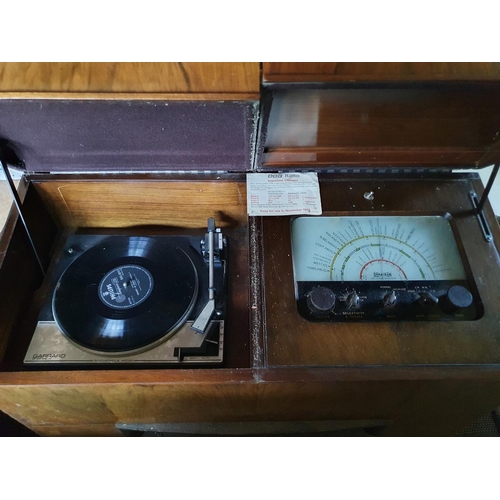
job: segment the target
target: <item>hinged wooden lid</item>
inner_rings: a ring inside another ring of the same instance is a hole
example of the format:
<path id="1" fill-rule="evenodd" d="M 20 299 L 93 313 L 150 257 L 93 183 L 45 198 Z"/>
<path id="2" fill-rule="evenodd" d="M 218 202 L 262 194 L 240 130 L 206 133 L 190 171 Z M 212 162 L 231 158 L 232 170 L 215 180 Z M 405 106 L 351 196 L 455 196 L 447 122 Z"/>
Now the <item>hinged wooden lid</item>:
<path id="1" fill-rule="evenodd" d="M 266 83 L 265 89 L 262 137 L 258 159 L 258 168 L 278 170 L 286 168 L 312 169 L 345 168 L 388 168 L 432 169 L 479 168 L 500 161 L 500 82 L 469 83 L 465 82 L 359 83 Z"/>
<path id="2" fill-rule="evenodd" d="M 257 103 L 259 98 L 260 68 L 258 63 L 198 63 L 164 62 L 160 63 L 124 62 L 82 63 L 77 62 L 47 63 L 34 62 L 30 63 L 0 63 L 0 140 L 10 146 L 24 162 L 28 172 L 163 171 L 196 170 L 237 171 L 250 169 L 253 157 Z"/>

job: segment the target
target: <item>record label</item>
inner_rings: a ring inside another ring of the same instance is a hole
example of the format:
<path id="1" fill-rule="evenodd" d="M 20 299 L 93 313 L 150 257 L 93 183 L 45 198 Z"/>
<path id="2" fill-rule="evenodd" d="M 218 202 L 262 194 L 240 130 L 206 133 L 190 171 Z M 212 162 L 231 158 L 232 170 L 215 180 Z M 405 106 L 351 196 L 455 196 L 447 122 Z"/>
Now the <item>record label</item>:
<path id="1" fill-rule="evenodd" d="M 99 297 L 105 305 L 114 309 L 130 309 L 140 304 L 149 297 L 153 289 L 153 278 L 149 271 L 142 266 L 134 265 L 124 265 L 113 269 L 105 275 L 100 284 L 98 290 Z"/>

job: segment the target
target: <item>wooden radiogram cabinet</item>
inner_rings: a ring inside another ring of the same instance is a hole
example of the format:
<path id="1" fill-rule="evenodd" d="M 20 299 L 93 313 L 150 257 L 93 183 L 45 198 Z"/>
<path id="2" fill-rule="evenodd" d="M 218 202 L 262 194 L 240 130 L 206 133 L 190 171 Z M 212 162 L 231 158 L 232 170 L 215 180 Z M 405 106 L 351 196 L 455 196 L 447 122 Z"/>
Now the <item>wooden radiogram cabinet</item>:
<path id="1" fill-rule="evenodd" d="M 0 93 L 0 130 L 4 154 L 11 164 L 23 162 L 25 172 L 19 188 L 23 211 L 48 276 L 44 279 L 15 210 L 11 211 L 0 242 L 0 409 L 42 436 L 121 435 L 124 427 L 162 429 L 173 423 L 186 430 L 188 424 L 217 425 L 222 434 L 239 422 L 290 430 L 292 422 L 311 430 L 365 428 L 383 435 L 453 435 L 500 403 L 500 228 L 488 203 L 484 213 L 494 240 L 485 240 L 469 197 L 472 191 L 480 197 L 484 188 L 476 174 L 456 172 L 500 162 L 500 71 L 497 64 L 388 65 L 308 63 L 175 64 L 65 64 L 4 65 Z M 22 363 L 66 236 L 78 231 L 124 234 L 204 234 L 207 218 L 213 216 L 230 241 L 224 366 L 211 368 L 178 368 L 28 367 Z M 450 219 L 467 275 L 481 299 L 482 314 L 472 321 L 407 321 L 312 323 L 299 316 L 296 306 L 291 252 L 290 217 L 248 217 L 246 201 L 246 174 L 252 171 L 271 172 L 318 171 L 324 216 L 387 215 L 443 215 Z"/>

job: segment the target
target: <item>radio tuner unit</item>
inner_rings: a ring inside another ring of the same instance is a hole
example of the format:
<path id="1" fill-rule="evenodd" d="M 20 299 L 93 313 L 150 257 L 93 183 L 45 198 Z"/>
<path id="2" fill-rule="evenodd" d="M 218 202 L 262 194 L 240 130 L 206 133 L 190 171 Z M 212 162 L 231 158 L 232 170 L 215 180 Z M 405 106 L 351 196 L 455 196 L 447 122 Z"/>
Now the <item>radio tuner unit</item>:
<path id="1" fill-rule="evenodd" d="M 316 322 L 412 320 L 417 321 L 476 320 L 483 315 L 482 304 L 473 280 L 469 279 L 466 270 L 467 264 L 461 255 L 449 219 L 443 216 L 346 216 L 300 217 L 293 220 L 291 226 L 292 251 L 296 300 L 299 314 L 307 320 Z"/>

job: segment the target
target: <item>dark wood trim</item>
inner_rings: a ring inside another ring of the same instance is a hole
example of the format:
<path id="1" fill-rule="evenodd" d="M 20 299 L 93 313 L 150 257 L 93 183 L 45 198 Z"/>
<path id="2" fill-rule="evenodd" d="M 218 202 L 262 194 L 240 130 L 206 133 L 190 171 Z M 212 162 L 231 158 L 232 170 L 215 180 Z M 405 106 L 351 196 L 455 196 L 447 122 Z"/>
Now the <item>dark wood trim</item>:
<path id="1" fill-rule="evenodd" d="M 377 366 L 329 367 L 290 367 L 227 369 L 198 369 L 168 370 L 162 369 L 134 370 L 91 370 L 0 372 L 0 387 L 19 386 L 53 386 L 68 387 L 76 385 L 135 385 L 139 384 L 170 385 L 215 385 L 278 383 L 286 382 L 295 383 L 308 382 L 312 383 L 350 381 L 398 381 L 435 380 L 460 381 L 481 380 L 495 382 L 500 382 L 500 364 L 486 364 L 473 365 L 397 366 Z"/>
<path id="2" fill-rule="evenodd" d="M 266 168 L 291 168 L 295 167 L 304 168 L 322 168 L 330 166 L 357 165 L 362 168 L 371 167 L 411 166 L 418 167 L 423 166 L 436 169 L 449 169 L 476 168 L 477 158 L 486 154 L 486 148 L 370 148 L 336 147 L 299 147 L 289 148 L 269 148 L 264 151 L 262 166 Z M 491 158 L 495 158 L 492 153 Z"/>
<path id="3" fill-rule="evenodd" d="M 500 77 L 500 66 L 494 62 L 387 62 L 263 62 L 263 82 L 366 82 L 389 81 L 395 82 L 406 81 L 426 82 L 444 81 L 449 82 L 472 81 L 498 81 Z"/>

